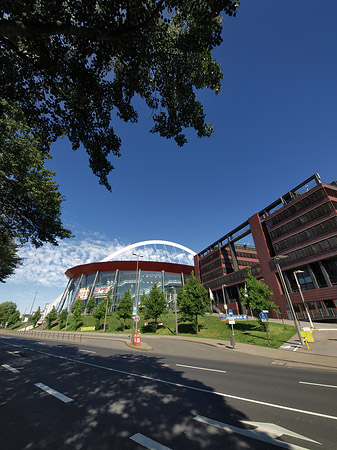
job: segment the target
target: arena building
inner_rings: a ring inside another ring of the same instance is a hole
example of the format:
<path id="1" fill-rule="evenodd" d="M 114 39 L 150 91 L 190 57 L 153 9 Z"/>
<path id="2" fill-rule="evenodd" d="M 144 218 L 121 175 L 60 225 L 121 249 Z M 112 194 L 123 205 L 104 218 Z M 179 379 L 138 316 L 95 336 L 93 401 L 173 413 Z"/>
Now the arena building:
<path id="1" fill-rule="evenodd" d="M 67 269 L 65 273 L 68 278 L 68 284 L 63 294 L 58 300 L 57 310 L 59 311 L 70 306 L 78 299 L 83 302 L 83 309 L 91 297 L 96 298 L 96 305 L 109 294 L 112 299 L 113 310 L 125 292 L 129 289 L 134 304 L 138 304 L 142 293 L 148 294 L 155 283 L 164 293 L 169 305 L 173 304 L 179 287 L 183 285 L 194 269 L 193 258 L 196 253 L 186 247 L 173 242 L 158 240 L 149 240 L 127 246 L 110 255 L 100 262 L 94 262 L 80 265 Z"/>

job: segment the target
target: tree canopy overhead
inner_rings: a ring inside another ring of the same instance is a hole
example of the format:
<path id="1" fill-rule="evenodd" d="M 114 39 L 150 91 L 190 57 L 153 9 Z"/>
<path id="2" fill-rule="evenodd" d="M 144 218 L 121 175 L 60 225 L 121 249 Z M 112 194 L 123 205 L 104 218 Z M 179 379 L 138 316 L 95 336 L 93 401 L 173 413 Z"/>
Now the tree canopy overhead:
<path id="1" fill-rule="evenodd" d="M 208 136 L 212 133 L 212 127 L 206 124 L 203 108 L 196 96 L 197 89 L 210 88 L 218 94 L 222 75 L 219 65 L 212 57 L 212 50 L 221 43 L 222 13 L 231 16 L 235 15 L 239 2 L 232 0 L 76 0 L 72 1 L 58 0 L 18 0 L 0 2 L 0 69 L 2 84 L 0 98 L 11 104 L 19 105 L 27 125 L 43 144 L 43 151 L 48 152 L 50 143 L 63 136 L 68 136 L 73 148 L 78 149 L 82 144 L 89 155 L 90 166 L 103 185 L 110 189 L 107 177 L 113 167 L 108 158 L 109 154 L 120 155 L 121 140 L 115 133 L 112 118 L 117 117 L 126 122 L 137 122 L 138 114 L 132 104 L 132 99 L 138 94 L 152 111 L 153 126 L 151 131 L 167 138 L 174 138 L 178 145 L 183 145 L 186 141 L 184 130 L 190 127 L 195 129 L 199 137 Z"/>

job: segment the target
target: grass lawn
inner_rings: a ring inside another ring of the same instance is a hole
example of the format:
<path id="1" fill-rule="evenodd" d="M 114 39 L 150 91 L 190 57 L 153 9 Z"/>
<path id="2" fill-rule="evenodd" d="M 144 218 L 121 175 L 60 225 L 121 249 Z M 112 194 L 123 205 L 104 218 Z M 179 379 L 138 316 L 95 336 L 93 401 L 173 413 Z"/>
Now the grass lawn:
<path id="1" fill-rule="evenodd" d="M 231 326 L 226 322 L 220 321 L 218 316 L 205 315 L 199 318 L 199 332 L 196 336 L 192 323 L 185 322 L 178 316 L 178 334 L 183 336 L 207 338 L 229 341 L 232 330 Z M 236 321 L 234 326 L 235 340 L 238 342 L 262 346 L 268 346 L 268 342 L 265 327 L 255 320 L 248 321 L 244 321 Z M 152 321 L 145 321 L 141 313 L 138 327 L 143 335 L 149 334 L 156 335 L 175 335 L 175 320 L 174 313 L 170 312 L 166 312 L 158 321 L 160 324 L 156 330 Z M 275 348 L 279 347 L 296 333 L 295 327 L 279 323 L 268 323 L 268 330 L 270 347 Z M 132 329 L 132 324 L 131 320 L 126 321 L 126 329 L 122 331 L 122 326 L 115 313 L 107 315 L 107 332 L 116 333 L 130 333 Z M 95 326 L 95 320 L 92 316 L 82 315 L 82 327 L 91 327 Z M 66 331 L 74 331 L 74 327 L 72 323 L 71 317 Z M 53 331 L 60 330 L 57 321 L 51 329 Z M 97 333 L 103 333 L 100 329 Z M 78 331 L 82 331 L 79 327 Z"/>

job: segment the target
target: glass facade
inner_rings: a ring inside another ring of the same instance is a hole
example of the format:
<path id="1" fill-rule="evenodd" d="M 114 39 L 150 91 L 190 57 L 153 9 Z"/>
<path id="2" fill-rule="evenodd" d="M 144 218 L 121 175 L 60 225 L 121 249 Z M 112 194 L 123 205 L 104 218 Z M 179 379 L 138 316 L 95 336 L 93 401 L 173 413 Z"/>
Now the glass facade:
<path id="1" fill-rule="evenodd" d="M 70 288 L 70 304 L 79 299 L 83 302 L 85 306 L 90 297 L 94 297 L 97 304 L 109 294 L 113 301 L 113 307 L 114 309 L 127 290 L 129 290 L 134 303 L 137 299 L 139 304 L 142 294 L 149 295 L 152 288 L 155 283 L 159 289 L 163 290 L 168 303 L 172 302 L 176 297 L 178 290 L 190 275 L 181 273 L 173 273 L 162 271 L 157 271 L 135 270 L 131 271 L 125 270 L 118 270 L 107 272 L 96 272 L 81 276 L 74 281 Z"/>

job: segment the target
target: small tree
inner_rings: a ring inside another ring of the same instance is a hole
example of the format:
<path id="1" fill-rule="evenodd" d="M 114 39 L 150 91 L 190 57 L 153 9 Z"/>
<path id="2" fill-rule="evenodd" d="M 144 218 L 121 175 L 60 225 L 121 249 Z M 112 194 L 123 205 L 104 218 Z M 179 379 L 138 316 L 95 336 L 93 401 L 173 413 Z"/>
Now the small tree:
<path id="1" fill-rule="evenodd" d="M 164 311 L 167 306 L 167 303 L 163 291 L 158 288 L 155 282 L 150 292 L 149 296 L 142 295 L 141 299 L 142 305 L 145 309 L 145 313 L 144 315 L 145 319 L 154 319 L 157 327 L 157 322 L 158 318 L 162 315 Z"/>
<path id="2" fill-rule="evenodd" d="M 81 318 L 83 311 L 83 304 L 81 300 L 79 299 L 75 301 L 71 308 L 71 311 L 73 315 L 73 319 L 75 328 L 75 331 L 80 325 L 82 323 Z"/>
<path id="3" fill-rule="evenodd" d="M 253 310 L 258 314 L 264 310 L 271 309 L 279 313 L 279 307 L 272 301 L 270 299 L 272 296 L 272 292 L 267 284 L 261 281 L 256 279 L 252 274 L 250 265 L 247 268 L 247 276 L 245 282 L 246 288 L 241 288 L 240 292 L 242 296 L 241 303 L 247 307 Z M 262 320 L 258 316 L 260 322 Z"/>
<path id="4" fill-rule="evenodd" d="M 8 326 L 12 326 L 13 325 L 20 320 L 20 313 L 17 309 L 15 312 L 10 315 L 7 322 L 8 322 Z"/>
<path id="5" fill-rule="evenodd" d="M 121 321 L 123 331 L 125 328 L 125 321 L 132 318 L 132 314 L 133 304 L 130 292 L 128 289 L 124 294 L 122 298 L 120 300 L 117 306 L 117 318 Z"/>
<path id="6" fill-rule="evenodd" d="M 52 324 L 57 318 L 57 312 L 54 306 L 52 309 L 46 317 L 47 327 L 49 329 L 51 328 Z"/>
<path id="7" fill-rule="evenodd" d="M 85 308 L 88 314 L 90 315 L 95 307 L 96 307 L 96 301 L 94 297 L 92 296 L 88 301 L 86 305 L 86 308 Z"/>
<path id="8" fill-rule="evenodd" d="M 38 321 L 40 320 L 41 316 L 41 311 L 39 306 L 37 310 L 29 319 L 29 322 L 33 324 L 33 328 L 35 328 Z"/>
<path id="9" fill-rule="evenodd" d="M 188 280 L 184 286 L 179 289 L 177 299 L 178 306 L 181 314 L 184 319 L 194 323 L 196 334 L 199 330 L 199 325 L 198 320 L 199 316 L 203 316 L 208 309 L 210 300 L 207 292 L 203 285 L 201 285 L 192 272 L 191 276 Z"/>
<path id="10" fill-rule="evenodd" d="M 93 312 L 93 316 L 96 320 L 95 329 L 98 330 L 101 328 L 105 316 L 107 304 L 107 299 L 103 299 L 105 300 L 101 300 L 97 307 L 95 308 Z"/>
<path id="11" fill-rule="evenodd" d="M 65 309 L 63 309 L 59 315 L 58 320 L 60 330 L 65 326 L 68 314 L 68 311 Z"/>

